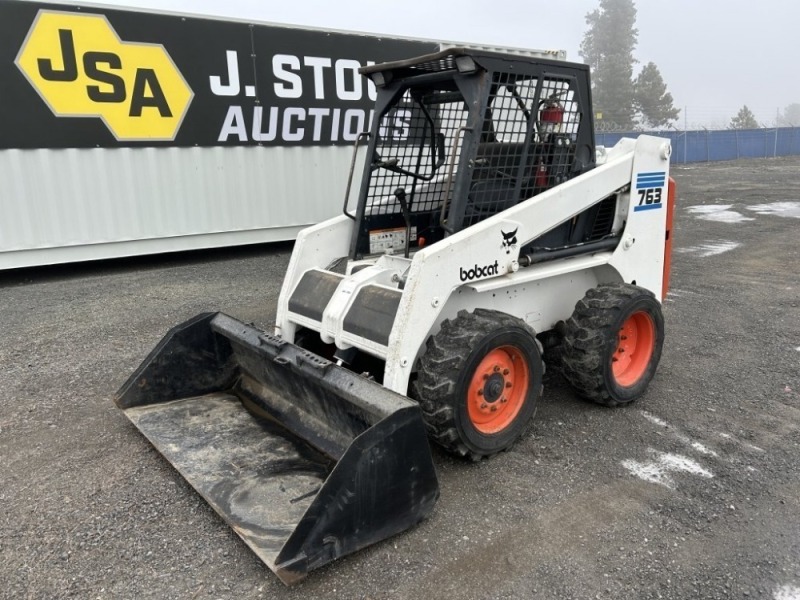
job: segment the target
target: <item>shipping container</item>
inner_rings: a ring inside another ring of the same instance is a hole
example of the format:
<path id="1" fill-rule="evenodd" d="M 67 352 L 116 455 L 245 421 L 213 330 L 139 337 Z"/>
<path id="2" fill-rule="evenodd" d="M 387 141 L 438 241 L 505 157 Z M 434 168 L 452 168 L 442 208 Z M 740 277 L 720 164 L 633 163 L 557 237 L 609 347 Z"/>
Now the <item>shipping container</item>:
<path id="1" fill-rule="evenodd" d="M 438 51 L 440 42 L 186 15 L 95 6 L 0 0 L 0 269 L 294 239 L 299 229 L 341 212 L 356 137 L 370 126 L 375 89 L 357 71 L 363 65 Z M 565 58 L 564 51 L 530 51 L 552 58 Z M 386 122 L 387 130 L 403 124 Z"/>

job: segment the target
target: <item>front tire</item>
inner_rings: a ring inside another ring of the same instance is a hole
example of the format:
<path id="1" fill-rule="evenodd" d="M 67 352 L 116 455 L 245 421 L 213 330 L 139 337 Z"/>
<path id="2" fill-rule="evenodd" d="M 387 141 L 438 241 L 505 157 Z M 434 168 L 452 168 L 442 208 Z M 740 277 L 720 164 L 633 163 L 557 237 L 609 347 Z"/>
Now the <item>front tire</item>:
<path id="1" fill-rule="evenodd" d="M 428 339 L 426 353 L 419 359 L 417 379 L 412 384 L 412 396 L 419 401 L 431 438 L 450 452 L 476 460 L 507 449 L 523 434 L 535 412 L 541 394 L 544 367 L 534 331 L 521 320 L 497 311 L 477 309 L 471 313 L 462 310 L 455 319 L 444 321 L 439 332 Z"/>
<path id="2" fill-rule="evenodd" d="M 661 355 L 664 337 L 664 322 L 660 304 L 650 291 L 634 285 L 620 283 L 600 285 L 589 290 L 584 298 L 577 303 L 572 316 L 567 322 L 563 348 L 563 375 L 580 395 L 594 402 L 609 406 L 629 404 L 644 394 L 656 371 Z"/>

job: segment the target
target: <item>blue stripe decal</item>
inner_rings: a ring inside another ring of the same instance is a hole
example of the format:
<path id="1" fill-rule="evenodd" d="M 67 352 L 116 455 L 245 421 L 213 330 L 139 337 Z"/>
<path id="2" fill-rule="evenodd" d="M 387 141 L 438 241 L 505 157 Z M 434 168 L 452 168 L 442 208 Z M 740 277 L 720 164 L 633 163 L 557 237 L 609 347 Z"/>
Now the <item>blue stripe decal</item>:
<path id="1" fill-rule="evenodd" d="M 664 187 L 666 182 L 666 174 L 665 170 L 660 172 L 649 172 L 637 174 L 636 185 L 636 189 L 647 189 Z"/>
<path id="2" fill-rule="evenodd" d="M 662 208 L 662 204 L 660 203 L 658 204 L 642 205 L 634 207 L 634 212 L 636 212 L 648 210 L 658 209 Z"/>

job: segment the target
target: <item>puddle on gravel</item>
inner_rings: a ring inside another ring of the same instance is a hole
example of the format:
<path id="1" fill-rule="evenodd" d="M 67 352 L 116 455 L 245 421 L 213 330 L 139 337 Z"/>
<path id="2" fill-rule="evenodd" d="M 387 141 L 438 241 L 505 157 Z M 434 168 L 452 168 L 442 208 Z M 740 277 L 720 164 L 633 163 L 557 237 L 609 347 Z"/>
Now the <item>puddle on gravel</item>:
<path id="1" fill-rule="evenodd" d="M 784 585 L 776 590 L 773 596 L 774 600 L 800 600 L 800 587 L 795 586 L 791 585 Z"/>
<path id="2" fill-rule="evenodd" d="M 718 457 L 718 453 L 710 449 L 704 445 L 698 442 L 691 442 L 690 444 L 693 449 L 705 455 L 714 457 Z"/>
<path id="3" fill-rule="evenodd" d="M 728 204 L 724 205 L 704 205 L 689 207 L 688 212 L 695 215 L 699 219 L 728 223 L 737 223 L 755 220 L 751 217 L 747 217 L 736 211 L 730 210 L 733 205 Z"/>
<path id="4" fill-rule="evenodd" d="M 662 453 L 649 448 L 650 453 L 655 455 L 654 459 L 648 462 L 640 462 L 632 460 L 622 461 L 623 467 L 637 477 L 646 481 L 662 485 L 671 489 L 676 488 L 672 475 L 678 473 L 687 473 L 706 478 L 712 478 L 713 474 L 695 461 L 685 456 L 669 453 Z"/>
<path id="5" fill-rule="evenodd" d="M 718 453 L 701 443 L 693 440 L 677 431 L 677 430 L 664 420 L 646 411 L 640 411 L 643 417 L 652 423 L 658 426 L 672 429 L 672 435 L 681 442 L 689 446 L 696 451 L 707 456 L 718 457 Z"/>
<path id="6" fill-rule="evenodd" d="M 779 202 L 755 205 L 750 205 L 746 207 L 747 209 L 755 212 L 760 215 L 771 215 L 792 218 L 800 218 L 800 202 L 787 201 L 783 202 Z"/>
<path id="7" fill-rule="evenodd" d="M 642 416 L 649 421 L 659 426 L 664 427 L 669 427 L 668 423 L 662 419 L 646 411 L 641 411 Z"/>
<path id="8" fill-rule="evenodd" d="M 696 254 L 701 257 L 708 257 L 718 255 L 737 248 L 742 244 L 739 242 L 724 240 L 717 241 L 684 248 L 675 248 L 676 252 L 683 253 L 689 253 Z"/>

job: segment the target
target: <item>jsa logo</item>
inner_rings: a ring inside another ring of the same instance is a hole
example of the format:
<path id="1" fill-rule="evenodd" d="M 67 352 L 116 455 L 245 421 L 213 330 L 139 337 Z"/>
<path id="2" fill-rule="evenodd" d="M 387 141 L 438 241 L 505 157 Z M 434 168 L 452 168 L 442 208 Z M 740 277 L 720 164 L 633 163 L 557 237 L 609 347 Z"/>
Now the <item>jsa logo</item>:
<path id="1" fill-rule="evenodd" d="M 100 117 L 118 141 L 168 141 L 174 139 L 194 94 L 162 45 L 122 42 L 105 16 L 40 10 L 22 46 L 15 62 L 55 115 L 63 117 Z"/>

